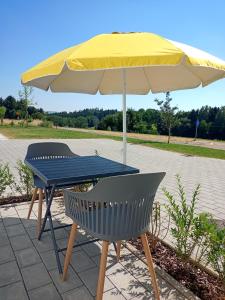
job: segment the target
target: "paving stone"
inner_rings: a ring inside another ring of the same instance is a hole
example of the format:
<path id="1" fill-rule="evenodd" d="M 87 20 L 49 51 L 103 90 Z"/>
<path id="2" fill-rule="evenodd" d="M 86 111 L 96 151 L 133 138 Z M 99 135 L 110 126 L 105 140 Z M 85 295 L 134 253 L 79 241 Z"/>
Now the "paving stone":
<path id="1" fill-rule="evenodd" d="M 61 300 L 61 298 L 54 285 L 53 284 L 49 284 L 47 285 L 42 287 L 29 291 L 29 296 L 30 300 L 41 300 L 39 299 L 48 300 Z"/>
<path id="2" fill-rule="evenodd" d="M 82 286 L 83 287 L 80 287 L 74 290 L 72 290 L 62 295 L 63 299 L 64 300 L 76 300 L 74 299 L 80 300 L 78 299 L 87 300 L 94 300 L 94 299 L 89 292 L 86 287 Z"/>
<path id="3" fill-rule="evenodd" d="M 13 251 L 10 245 L 5 245 L 7 246 L 1 246 L 0 249 L 0 264 L 5 263 L 10 261 L 15 260 L 15 258 L 13 252 Z"/>
<path id="4" fill-rule="evenodd" d="M 41 259 L 34 247 L 30 247 L 32 248 L 28 248 L 21 250 L 15 252 L 16 257 L 20 268 L 22 268 L 39 263 L 40 261 L 41 263 Z"/>
<path id="5" fill-rule="evenodd" d="M 21 235 L 10 238 L 10 240 L 13 250 L 16 251 L 32 247 L 33 245 L 28 235 L 27 234 L 25 235 Z"/>
<path id="6" fill-rule="evenodd" d="M 33 241 L 34 244 L 37 250 L 37 251 L 41 253 L 42 252 L 48 251 L 54 249 L 52 240 L 50 235 L 49 234 L 47 235 L 43 236 L 42 235 L 41 240 L 35 239 Z"/>
<path id="7" fill-rule="evenodd" d="M 67 240 L 69 236 L 68 231 L 67 231 L 63 228 L 55 230 L 55 236 L 57 240 L 60 239 L 65 239 Z"/>
<path id="8" fill-rule="evenodd" d="M 103 298 L 105 300 L 126 300 L 126 298 L 122 295 L 120 291 L 115 288 L 113 289 L 112 289 L 104 293 Z"/>
<path id="9" fill-rule="evenodd" d="M 0 299 L 3 300 L 28 300 L 28 296 L 27 296 L 25 288 L 22 282 L 23 281 L 20 281 L 0 288 Z"/>
<path id="10" fill-rule="evenodd" d="M 118 266 L 117 260 L 115 255 L 111 255 L 109 254 L 107 258 L 107 269 L 106 274 L 110 274 L 109 273 L 107 273 L 111 271 L 113 266 L 117 265 Z M 96 266 L 99 266 L 100 265 L 100 261 L 101 255 L 98 255 L 90 258 L 95 262 Z"/>
<path id="11" fill-rule="evenodd" d="M 122 257 L 122 258 L 120 261 L 121 264 L 136 278 L 142 277 L 148 273 L 148 269 L 146 265 L 140 260 L 137 257 L 130 253 L 130 254 L 127 255 Z"/>
<path id="12" fill-rule="evenodd" d="M 101 254 L 101 248 L 102 248 L 98 242 L 94 242 L 96 243 L 93 243 L 82 246 L 82 248 L 86 253 L 89 257 L 97 256 L 97 255 Z"/>
<path id="13" fill-rule="evenodd" d="M 10 216 L 12 217 L 5 217 L 3 218 L 3 222 L 5 226 L 9 226 L 19 224 L 21 224 L 21 221 L 18 216 L 16 217 Z"/>
<path id="14" fill-rule="evenodd" d="M 117 288 L 123 295 L 128 300 L 136 297 L 138 299 L 150 299 L 149 294 L 140 282 L 132 276 L 129 272 L 124 269 L 120 269 L 119 271 L 115 272 L 108 276 L 110 280 Z"/>
<path id="15" fill-rule="evenodd" d="M 99 269 L 98 267 L 94 267 L 94 268 L 86 270 L 86 271 L 78 273 L 81 279 L 84 283 L 93 296 L 97 295 L 96 294 L 97 285 L 99 273 Z M 109 281 L 107 277 L 105 277 L 104 291 L 107 291 L 114 288 L 114 285 Z"/>
<path id="16" fill-rule="evenodd" d="M 187 299 L 186 297 L 182 295 L 179 291 L 172 287 L 168 282 L 164 280 L 157 274 L 157 281 L 159 286 L 161 298 L 163 300 L 175 300 L 173 299 L 179 300 L 183 300 Z M 152 298 L 154 298 L 154 294 L 153 289 L 151 284 L 151 280 L 150 275 L 146 275 L 138 279 L 138 281 L 149 291 Z"/>
<path id="17" fill-rule="evenodd" d="M 21 271 L 27 290 L 35 289 L 36 288 L 46 285 L 51 282 L 51 279 L 43 264 L 41 263 L 38 264 L 29 266 L 25 268 L 21 269 Z"/>
<path id="18" fill-rule="evenodd" d="M 0 265 L 0 287 L 3 286 L 19 281 L 22 279 L 16 261 L 11 261 L 13 262 L 10 262 L 3 264 Z"/>
<path id="19" fill-rule="evenodd" d="M 83 285 L 82 281 L 79 278 L 71 267 L 69 267 L 68 272 L 67 279 L 64 281 L 62 281 L 62 279 L 57 269 L 50 271 L 50 275 L 51 275 L 53 281 L 60 293 L 63 293 L 78 287 Z"/>
<path id="20" fill-rule="evenodd" d="M 31 240 L 37 239 L 37 231 L 36 227 L 28 227 L 27 229 L 26 227 L 26 232 L 27 232 Z M 42 239 L 45 235 L 49 235 L 47 233 L 43 233 L 42 235 Z"/>
<path id="21" fill-rule="evenodd" d="M 41 258 L 43 261 L 47 270 L 52 270 L 57 268 L 57 264 L 54 250 L 50 250 L 52 251 L 42 252 L 40 254 Z M 62 253 L 59 253 L 60 260 L 62 265 L 63 265 L 64 261 L 64 255 L 63 257 Z"/>
<path id="22" fill-rule="evenodd" d="M 26 233 L 24 228 L 22 224 L 16 224 L 18 225 L 14 225 L 7 227 L 6 226 L 6 230 L 7 232 L 9 237 L 17 236 L 22 235 L 24 235 Z"/>
<path id="23" fill-rule="evenodd" d="M 35 215 L 35 218 L 26 219 L 22 219 L 23 226 L 26 228 L 33 227 L 35 227 L 36 229 L 37 223 L 37 218 Z"/>
<path id="24" fill-rule="evenodd" d="M 10 243 L 8 238 L 6 232 L 5 233 L 1 232 L 0 233 L 0 247 L 3 246 L 11 244 Z"/>
<path id="25" fill-rule="evenodd" d="M 18 216 L 16 209 L 11 205 L 4 205 L 6 206 L 1 206 L 0 210 L 2 218 L 11 216 L 14 217 Z"/>
<path id="26" fill-rule="evenodd" d="M 71 264 L 76 272 L 81 272 L 85 270 L 89 269 L 96 266 L 95 264 L 84 251 L 74 251 L 72 254 L 71 261 L 70 265 Z"/>

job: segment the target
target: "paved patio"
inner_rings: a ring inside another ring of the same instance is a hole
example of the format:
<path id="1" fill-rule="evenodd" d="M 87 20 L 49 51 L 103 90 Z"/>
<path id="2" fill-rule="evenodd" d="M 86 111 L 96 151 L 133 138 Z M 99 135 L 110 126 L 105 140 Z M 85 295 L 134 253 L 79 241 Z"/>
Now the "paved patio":
<path id="1" fill-rule="evenodd" d="M 0 207 L 0 299 L 8 300 L 39 299 L 47 300 L 55 299 L 78 300 L 95 299 L 98 271 L 98 264 L 100 253 L 100 244 L 96 243 L 78 248 L 74 251 L 70 268 L 68 281 L 62 282 L 57 272 L 52 243 L 49 234 L 45 234 L 40 242 L 36 239 L 36 224 L 37 206 L 36 204 L 31 216 L 31 220 L 26 220 L 28 203 Z M 197 183 L 201 183 L 201 192 L 198 210 L 212 212 L 217 219 L 224 220 L 225 212 L 224 200 L 225 190 L 224 180 L 225 176 L 225 161 L 221 160 L 192 157 L 136 145 L 128 145 L 128 164 L 139 168 L 143 172 L 167 171 L 167 174 L 155 198 L 163 202 L 165 201 L 161 189 L 162 185 L 174 192 L 176 188 L 174 175 L 178 173 L 182 176 L 188 195 Z M 123 247 L 121 260 L 118 264 L 115 259 L 115 252 L 111 246 L 108 262 L 105 286 L 104 299 L 154 299 L 146 266 L 143 262 Z M 81 155 L 93 155 L 97 149 L 99 155 L 120 161 L 122 155 L 120 142 L 105 140 L 65 140 L 73 151 Z M 26 140 L 8 140 L 0 142 L 0 161 L 9 162 L 10 166 L 15 169 L 17 159 L 24 159 L 28 144 L 36 141 Z M 158 269 L 159 284 L 163 295 L 162 299 L 194 299 L 194 297 L 167 276 Z M 72 222 L 64 216 L 64 206 L 62 200 L 58 199 L 53 202 L 54 225 L 65 224 Z M 61 229 L 56 232 L 59 247 L 65 247 L 68 236 L 68 229 Z M 91 238 L 81 231 L 77 239 L 84 240 Z M 65 254 L 61 253 L 62 262 Z"/>
<path id="2" fill-rule="evenodd" d="M 35 205 L 30 220 L 26 219 L 28 208 L 28 203 L 21 203 L 23 204 L 0 206 L 0 299 L 9 300 L 57 300 L 61 299 L 66 300 L 84 300 L 95 299 L 98 274 L 98 269 L 101 247 L 99 242 L 76 248 L 73 253 L 67 281 L 63 283 L 59 275 L 53 251 L 53 246 L 49 234 L 45 233 L 41 241 L 37 241 L 36 228 L 37 202 Z M 152 288 L 150 283 L 150 279 L 146 265 L 133 254 L 129 252 L 126 248 L 122 248 L 121 255 L 121 261 L 117 263 L 114 249 L 111 244 L 108 258 L 104 294 L 103 300 L 154 299 Z M 178 290 L 179 285 L 165 274 L 158 270 L 157 275 L 162 295 L 162 299 L 175 299 L 179 300 L 190 299 L 196 299 L 184 289 Z M 64 207 L 62 199 L 55 199 L 52 210 L 54 215 L 54 225 L 67 224 L 72 222 L 64 214 Z M 56 230 L 56 236 L 58 245 L 62 248 L 66 246 L 69 232 L 69 228 Z M 78 236 L 77 241 L 84 241 L 91 238 L 80 230 Z M 63 263 L 65 254 L 64 251 L 60 256 Z"/>

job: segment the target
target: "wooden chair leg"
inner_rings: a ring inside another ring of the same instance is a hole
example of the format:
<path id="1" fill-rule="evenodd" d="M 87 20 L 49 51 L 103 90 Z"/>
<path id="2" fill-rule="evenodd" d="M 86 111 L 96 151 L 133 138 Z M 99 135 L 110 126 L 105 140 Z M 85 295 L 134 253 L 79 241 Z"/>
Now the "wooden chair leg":
<path id="1" fill-rule="evenodd" d="M 155 272 L 152 258 L 146 234 L 142 234 L 141 237 L 141 239 L 145 254 L 148 266 L 152 281 L 153 289 L 155 294 L 155 298 L 158 300 L 160 300 L 160 295 L 159 288 L 158 286 Z"/>
<path id="2" fill-rule="evenodd" d="M 31 218 L 30 217 L 30 216 L 33 206 L 35 200 L 37 195 L 38 188 L 35 187 L 33 191 L 33 193 L 31 201 L 29 208 L 27 219 Z"/>
<path id="3" fill-rule="evenodd" d="M 42 217 L 42 212 L 43 196 L 43 192 L 41 188 L 38 189 L 39 193 L 38 209 L 37 227 L 37 233 L 38 235 L 41 229 Z"/>
<path id="4" fill-rule="evenodd" d="M 103 241 L 102 250 L 102 252 L 100 262 L 99 275 L 98 280 L 97 291 L 96 300 L 102 300 L 103 296 L 104 286 L 105 278 L 105 274 L 107 262 L 107 258 L 108 252 L 109 242 L 107 241 Z"/>
<path id="5" fill-rule="evenodd" d="M 73 247 L 77 231 L 77 224 L 73 223 L 72 227 L 71 228 L 70 234 L 67 247 L 66 255 L 64 263 L 63 278 L 62 276 L 63 281 L 65 281 L 67 274 L 68 269 L 72 254 Z"/>
<path id="6" fill-rule="evenodd" d="M 117 258 L 118 263 L 120 259 L 121 243 L 121 241 L 118 241 L 116 244 L 116 248 L 117 250 L 116 252 Z"/>

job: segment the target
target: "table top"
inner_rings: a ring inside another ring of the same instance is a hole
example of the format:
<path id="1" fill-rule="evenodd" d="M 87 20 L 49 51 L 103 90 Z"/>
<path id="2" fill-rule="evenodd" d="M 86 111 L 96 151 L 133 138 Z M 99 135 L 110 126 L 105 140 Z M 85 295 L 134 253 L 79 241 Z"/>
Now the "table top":
<path id="1" fill-rule="evenodd" d="M 139 173 L 139 169 L 134 168 L 99 156 L 79 156 L 75 157 L 66 158 L 48 159 L 34 159 L 36 160 L 26 159 L 25 161 L 26 165 L 28 165 L 34 174 L 38 176 L 45 184 L 47 186 L 52 185 L 67 184 L 90 180 L 98 178 L 114 176 L 120 175 L 131 174 Z"/>

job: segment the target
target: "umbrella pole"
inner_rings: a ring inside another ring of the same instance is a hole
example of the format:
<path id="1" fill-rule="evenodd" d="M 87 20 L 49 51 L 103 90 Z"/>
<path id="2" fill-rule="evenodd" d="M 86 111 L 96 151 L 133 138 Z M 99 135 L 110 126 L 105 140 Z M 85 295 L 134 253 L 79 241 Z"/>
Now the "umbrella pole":
<path id="1" fill-rule="evenodd" d="M 127 131 L 126 116 L 126 70 L 124 69 L 122 69 L 123 81 L 123 164 L 126 164 L 127 162 L 127 137 L 126 135 Z"/>

